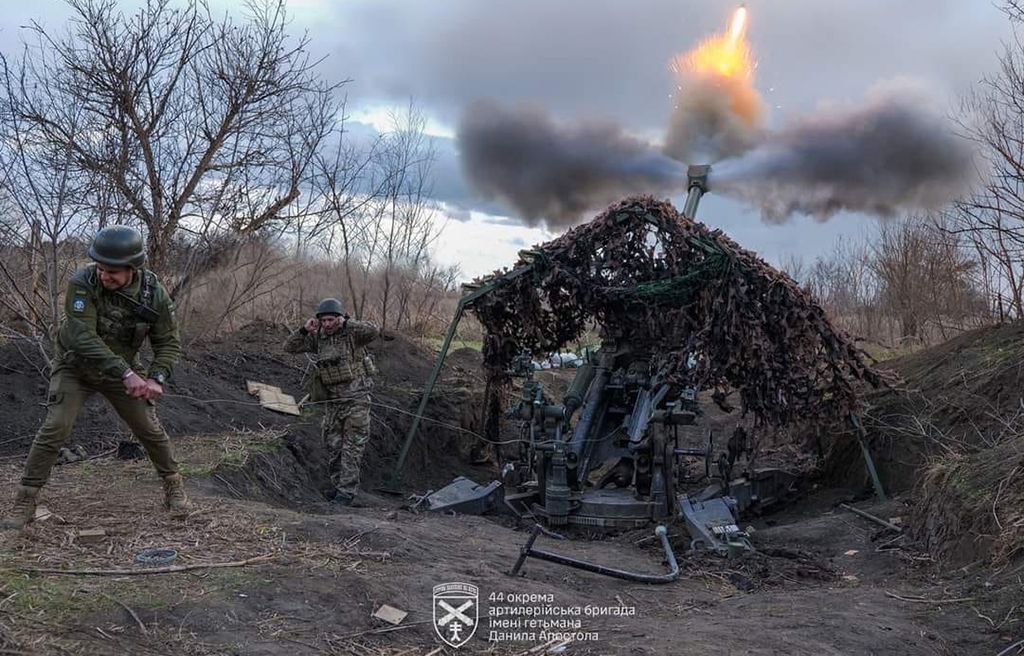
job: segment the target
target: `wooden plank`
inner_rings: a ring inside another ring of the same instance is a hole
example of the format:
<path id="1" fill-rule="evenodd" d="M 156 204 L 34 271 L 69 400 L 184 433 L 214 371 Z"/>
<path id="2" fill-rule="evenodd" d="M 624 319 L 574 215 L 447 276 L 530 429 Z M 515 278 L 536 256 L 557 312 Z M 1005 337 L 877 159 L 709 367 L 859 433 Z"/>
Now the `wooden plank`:
<path id="1" fill-rule="evenodd" d="M 397 608 L 384 604 L 373 613 L 373 616 L 386 622 L 393 625 L 398 625 L 404 620 L 408 613 Z"/>
<path id="2" fill-rule="evenodd" d="M 94 543 L 102 541 L 106 535 L 105 530 L 101 528 L 93 528 L 91 529 L 85 529 L 79 530 L 76 538 L 76 542 L 81 543 Z"/>
<path id="3" fill-rule="evenodd" d="M 267 390 L 279 393 L 283 392 L 280 387 L 275 386 L 260 382 L 247 380 L 246 382 L 247 390 L 250 395 L 258 395 L 261 390 Z"/>
<path id="4" fill-rule="evenodd" d="M 298 407 L 293 396 L 282 392 L 278 389 L 261 389 L 259 392 L 259 398 L 261 406 L 274 411 L 296 416 L 301 416 L 301 412 Z"/>

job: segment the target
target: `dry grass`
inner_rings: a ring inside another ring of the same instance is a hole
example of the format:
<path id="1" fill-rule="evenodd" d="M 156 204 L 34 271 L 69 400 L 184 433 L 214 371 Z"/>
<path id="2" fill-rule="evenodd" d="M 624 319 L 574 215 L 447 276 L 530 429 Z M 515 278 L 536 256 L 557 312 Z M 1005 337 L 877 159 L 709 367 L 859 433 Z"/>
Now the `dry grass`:
<path id="1" fill-rule="evenodd" d="M 922 481 L 914 514 L 916 521 L 915 531 L 936 555 L 955 561 L 983 558 L 998 567 L 1008 564 L 1024 554 L 1024 433 L 1005 438 L 993 447 L 970 454 L 950 454 L 936 460 L 927 471 Z"/>
<path id="2" fill-rule="evenodd" d="M 365 547 L 368 530 L 315 540 L 289 534 L 288 527 L 310 520 L 307 515 L 246 501 L 198 495 L 194 479 L 191 488 L 196 508 L 184 521 L 171 519 L 161 507 L 162 490 L 148 460 L 125 462 L 107 458 L 59 466 L 41 496 L 41 504 L 54 514 L 29 526 L 22 534 L 0 534 L 0 654 L 120 654 L 206 656 L 246 653 L 257 644 L 268 653 L 337 654 L 364 656 L 439 656 L 447 652 L 430 642 L 413 646 L 411 633 L 430 625 L 419 622 L 346 631 L 320 623 L 315 616 L 332 610 L 316 607 L 284 613 L 269 605 L 251 606 L 246 593 L 275 587 L 285 581 L 315 577 L 341 589 L 354 578 L 385 578 L 391 575 L 390 553 Z M 271 432 L 190 438 L 175 445 L 179 460 L 195 470 L 211 470 L 219 464 L 243 464 L 255 453 L 264 455 L 277 438 Z M 169 547 L 179 551 L 173 564 L 204 565 L 268 556 L 267 560 L 245 567 L 199 569 L 169 574 L 88 576 L 31 572 L 36 568 L 127 570 L 146 570 L 133 559 L 140 550 L 151 547 Z M 21 473 L 17 464 L 0 465 L 0 490 L 12 491 Z M 97 544 L 83 544 L 77 537 L 80 530 L 103 527 L 107 535 Z M 500 655 L 527 652 L 501 644 L 481 653 Z M 10 510 L 10 493 L 0 493 L 0 515 Z M 547 654 L 554 645 L 538 645 L 529 656 Z"/>
<path id="3" fill-rule="evenodd" d="M 152 547 L 169 547 L 179 551 L 178 564 L 238 560 L 278 552 L 289 546 L 279 529 L 271 524 L 272 518 L 228 500 L 217 499 L 203 500 L 184 522 L 173 519 L 161 508 L 163 492 L 148 460 L 121 462 L 111 458 L 58 467 L 52 480 L 40 495 L 40 503 L 54 514 L 50 519 L 30 525 L 23 536 L 6 544 L 5 564 L 45 566 L 120 567 L 131 564 L 137 551 Z M 182 455 L 184 461 L 193 461 L 196 453 L 217 454 L 219 460 L 243 460 L 239 445 L 210 437 L 193 446 Z M 108 535 L 99 545 L 81 544 L 76 538 L 77 532 L 86 528 L 103 528 Z M 7 466 L 0 470 L 0 481 L 7 490 L 13 489 L 20 474 L 18 467 Z M 4 511 L 10 499 L 2 499 Z"/>
<path id="4" fill-rule="evenodd" d="M 283 525 L 298 515 L 241 501 L 204 497 L 198 500 L 194 511 L 183 521 L 173 519 L 161 508 L 162 491 L 148 461 L 123 462 L 108 458 L 58 467 L 39 500 L 53 515 L 26 528 L 22 534 L 7 534 L 0 550 L 0 653 L 20 653 L 129 653 L 224 654 L 223 646 L 206 645 L 181 627 L 153 621 L 146 628 L 146 634 L 124 607 L 160 610 L 206 599 L 265 576 L 296 575 L 315 570 L 332 576 L 345 571 L 361 571 L 388 560 L 389 553 L 360 550 L 359 537 L 335 542 L 313 542 L 289 537 Z M 201 569 L 186 573 L 145 576 L 80 576 L 32 573 L 34 568 L 129 570 L 147 569 L 134 561 L 136 553 L 151 547 L 175 548 L 179 557 L 171 564 L 198 565 L 269 556 L 267 563 L 234 569 Z M 178 456 L 196 466 L 245 459 L 237 436 L 192 439 Z M 0 488 L 13 491 L 21 472 L 16 464 L 0 467 Z M 107 534 L 99 543 L 87 544 L 77 538 L 80 530 L 102 527 Z M 250 438 L 254 449 L 265 445 L 270 437 L 258 435 Z M 10 494 L 2 494 L 0 512 L 6 514 L 10 507 Z M 258 635 L 273 622 L 256 627 Z M 389 649 L 363 653 L 393 654 Z M 111 616 L 124 618 L 122 622 L 110 622 Z M 133 640 L 130 649 L 123 642 Z"/>

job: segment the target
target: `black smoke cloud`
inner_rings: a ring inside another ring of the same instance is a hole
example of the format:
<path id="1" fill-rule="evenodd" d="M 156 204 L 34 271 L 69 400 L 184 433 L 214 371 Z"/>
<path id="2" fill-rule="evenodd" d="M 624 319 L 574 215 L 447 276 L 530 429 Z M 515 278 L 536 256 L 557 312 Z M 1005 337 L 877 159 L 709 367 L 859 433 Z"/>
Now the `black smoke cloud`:
<path id="1" fill-rule="evenodd" d="M 862 106 L 844 110 L 820 111 L 765 137 L 765 141 L 741 156 L 714 165 L 708 182 L 712 191 L 736 197 L 759 207 L 766 222 L 782 222 L 795 213 L 805 213 L 824 221 L 840 210 L 855 210 L 888 218 L 905 211 L 937 209 L 968 190 L 975 176 L 973 150 L 969 143 L 955 134 L 948 122 L 933 110 L 936 104 L 911 86 L 892 83 L 873 92 Z"/>
<path id="2" fill-rule="evenodd" d="M 847 109 L 823 109 L 775 132 L 761 132 L 746 152 L 713 164 L 709 180 L 710 191 L 740 199 L 760 209 L 764 221 L 779 224 L 798 212 L 824 220 L 844 209 L 888 217 L 905 212 L 936 209 L 968 191 L 977 176 L 973 149 L 934 108 L 938 105 L 909 83 L 896 82 L 875 89 L 861 106 Z M 526 222 L 534 224 L 545 218 L 553 226 L 571 226 L 584 214 L 633 193 L 671 194 L 685 190 L 683 163 L 660 153 L 654 146 L 629 136 L 614 125 L 593 123 L 561 127 L 539 109 L 511 110 L 481 101 L 465 114 L 458 136 L 463 171 L 470 183 L 488 198 L 511 205 Z M 722 136 L 753 134 L 720 127 L 726 123 L 707 121 L 707 107 L 727 107 L 726 103 L 702 102 L 688 105 L 701 111 L 676 112 L 671 133 L 692 135 L 687 144 L 699 143 L 700 129 L 681 128 L 687 115 L 694 119 L 693 126 L 707 126 L 708 143 L 718 144 L 721 154 Z M 664 148 L 680 160 L 693 154 L 691 148 Z"/>
<path id="3" fill-rule="evenodd" d="M 526 222 L 532 225 L 544 220 L 550 225 L 564 227 L 574 224 L 584 212 L 606 205 L 632 193 L 669 193 L 685 190 L 685 166 L 662 154 L 650 144 L 630 136 L 611 123 L 586 122 L 570 126 L 559 125 L 545 112 L 536 108 L 509 109 L 488 101 L 477 101 L 464 113 L 458 128 L 457 141 L 464 174 L 476 190 L 486 198 L 510 204 Z"/>

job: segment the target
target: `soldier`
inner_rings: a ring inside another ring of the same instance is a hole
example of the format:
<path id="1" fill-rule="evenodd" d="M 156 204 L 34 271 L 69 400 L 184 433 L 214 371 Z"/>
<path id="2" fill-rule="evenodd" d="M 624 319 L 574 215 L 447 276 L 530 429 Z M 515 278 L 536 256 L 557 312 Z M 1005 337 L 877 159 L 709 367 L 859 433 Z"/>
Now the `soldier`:
<path id="1" fill-rule="evenodd" d="M 64 305 L 64 316 L 57 335 L 47 398 L 47 416 L 32 443 L 11 516 L 2 522 L 2 528 L 19 529 L 34 520 L 37 497 L 72 430 L 76 418 L 86 399 L 96 391 L 104 396 L 142 444 L 163 482 L 164 506 L 176 517 L 187 515 L 189 505 L 167 435 L 156 415 L 154 402 L 163 394 L 163 386 L 180 354 L 180 343 L 172 299 L 153 273 L 142 268 L 145 260 L 145 243 L 139 230 L 124 226 L 111 226 L 97 232 L 88 254 L 95 263 L 77 271 L 69 280 Z M 155 356 L 146 375 L 137 352 L 147 336 Z"/>
<path id="2" fill-rule="evenodd" d="M 351 319 L 344 314 L 341 302 L 334 298 L 326 298 L 319 303 L 315 315 L 289 337 L 285 344 L 285 350 L 291 353 L 312 353 L 316 355 L 316 370 L 310 378 L 309 397 L 311 401 L 326 402 L 322 423 L 322 436 L 330 457 L 329 472 L 335 490 L 331 500 L 341 505 L 351 505 L 358 490 L 361 458 L 369 438 L 371 376 L 376 372 L 364 347 L 379 336 L 379 330 L 373 323 Z"/>

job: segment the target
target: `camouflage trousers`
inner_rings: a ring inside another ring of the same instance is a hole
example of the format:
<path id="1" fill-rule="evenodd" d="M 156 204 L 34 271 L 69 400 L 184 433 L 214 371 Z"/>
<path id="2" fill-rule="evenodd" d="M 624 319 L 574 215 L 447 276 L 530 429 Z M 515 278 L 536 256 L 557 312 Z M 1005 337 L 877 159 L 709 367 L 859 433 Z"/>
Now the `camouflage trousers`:
<path id="1" fill-rule="evenodd" d="M 85 401 L 94 393 L 100 393 L 108 400 L 120 417 L 128 426 L 145 449 L 159 475 L 163 477 L 178 472 L 178 465 L 173 456 L 168 436 L 157 418 L 155 405 L 144 400 L 131 398 L 126 392 L 122 381 L 108 378 L 66 367 L 57 367 L 51 376 L 47 400 L 47 416 L 32 442 L 21 483 L 26 486 L 42 487 L 48 479 L 52 468 L 59 456 L 59 450 L 67 442 L 77 417 Z"/>
<path id="2" fill-rule="evenodd" d="M 346 393 L 345 398 L 326 403 L 322 425 L 322 436 L 329 455 L 329 475 L 334 486 L 339 494 L 350 499 L 354 498 L 358 490 L 361 462 L 366 445 L 369 440 L 370 416 L 370 396 L 368 391 Z"/>

